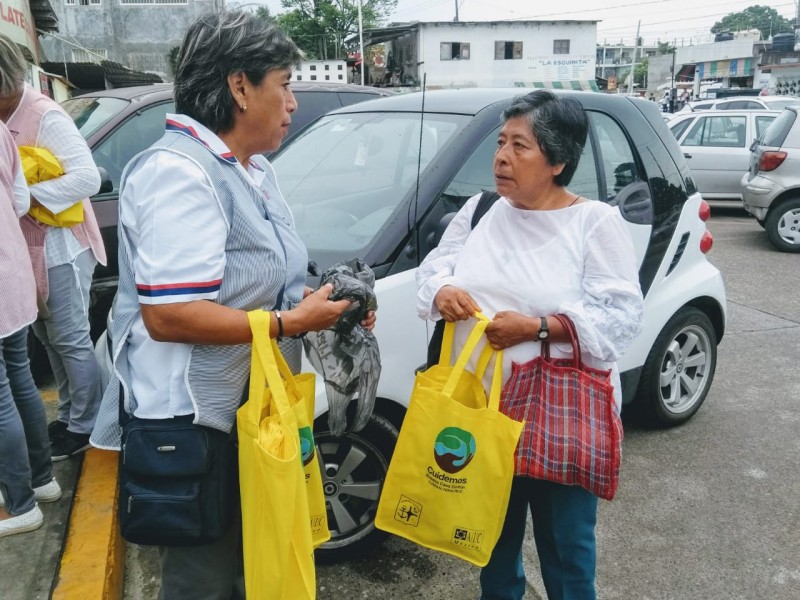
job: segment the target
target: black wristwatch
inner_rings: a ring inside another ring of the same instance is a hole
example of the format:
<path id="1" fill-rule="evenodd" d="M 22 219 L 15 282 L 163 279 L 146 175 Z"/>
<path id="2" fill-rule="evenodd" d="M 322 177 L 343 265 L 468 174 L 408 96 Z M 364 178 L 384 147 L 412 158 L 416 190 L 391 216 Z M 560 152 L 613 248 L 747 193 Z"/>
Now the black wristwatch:
<path id="1" fill-rule="evenodd" d="M 545 341 L 549 336 L 549 331 L 546 317 L 540 317 L 540 328 L 538 332 L 536 337 L 537 341 Z"/>

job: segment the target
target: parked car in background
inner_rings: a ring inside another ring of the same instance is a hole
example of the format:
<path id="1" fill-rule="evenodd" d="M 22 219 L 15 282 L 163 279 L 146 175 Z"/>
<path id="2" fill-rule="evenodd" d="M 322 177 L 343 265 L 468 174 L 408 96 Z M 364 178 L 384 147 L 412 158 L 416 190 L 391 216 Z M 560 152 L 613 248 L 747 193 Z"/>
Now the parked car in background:
<path id="1" fill-rule="evenodd" d="M 694 181 L 703 198 L 707 200 L 741 200 L 741 176 L 748 168 L 750 157 L 749 147 L 755 139 L 761 136 L 770 124 L 780 113 L 776 111 L 715 111 L 704 111 L 677 115 L 666 124 L 679 144 L 694 177 Z"/>
<path id="2" fill-rule="evenodd" d="M 676 112 L 675 115 L 690 112 L 709 110 L 782 110 L 788 106 L 800 105 L 800 97 L 781 95 L 774 96 L 749 96 L 727 97 L 723 99 L 710 99 L 691 102 L 687 103 L 681 110 Z"/>
<path id="3" fill-rule="evenodd" d="M 741 179 L 741 183 L 744 208 L 765 228 L 769 241 L 779 250 L 786 252 L 800 252 L 800 120 L 798 114 L 800 107 L 789 107 L 776 118 L 757 143 L 752 146 L 748 171 Z"/>
<path id="4" fill-rule="evenodd" d="M 100 226 L 108 256 L 107 267 L 98 266 L 94 275 L 90 313 L 92 324 L 92 336 L 95 340 L 106 326 L 106 319 L 117 285 L 118 270 L 117 257 L 117 227 L 119 184 L 122 173 L 129 160 L 154 142 L 163 134 L 166 114 L 174 111 L 171 83 L 104 90 L 69 99 L 62 105 L 75 122 L 91 149 L 94 161 L 104 174 L 105 179 L 102 191 L 92 198 L 93 207 Z M 284 144 L 310 122 L 333 109 L 396 93 L 386 89 L 338 83 L 292 82 L 292 89 L 298 101 L 298 109 L 292 116 L 292 123 Z"/>

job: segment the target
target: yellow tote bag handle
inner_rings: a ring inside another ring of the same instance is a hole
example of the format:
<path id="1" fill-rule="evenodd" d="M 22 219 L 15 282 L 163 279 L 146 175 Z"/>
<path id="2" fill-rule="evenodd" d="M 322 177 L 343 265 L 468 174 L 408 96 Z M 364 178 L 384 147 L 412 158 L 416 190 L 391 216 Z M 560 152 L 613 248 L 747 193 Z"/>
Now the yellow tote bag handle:
<path id="1" fill-rule="evenodd" d="M 474 316 L 478 319 L 458 357 L 450 375 L 442 391 L 450 397 L 454 392 L 459 380 L 465 371 L 467 363 L 484 334 L 490 320 L 480 312 L 476 312 Z M 495 363 L 488 401 L 488 407 L 492 410 L 499 410 L 499 402 L 502 389 L 502 351 L 496 352 L 487 343 L 479 357 L 475 373 L 478 378 L 482 378 L 493 353 L 495 357 Z M 455 324 L 449 321 L 445 326 L 440 357 L 440 365 L 449 365 L 454 339 Z"/>
<path id="2" fill-rule="evenodd" d="M 253 336 L 253 345 L 252 350 L 256 355 L 257 360 L 252 361 L 250 381 L 250 399 L 258 398 L 260 402 L 248 402 L 245 406 L 253 422 L 259 422 L 263 414 L 272 412 L 269 406 L 264 402 L 263 381 L 266 380 L 271 392 L 272 401 L 278 413 L 284 416 L 292 415 L 291 421 L 294 421 L 292 412 L 285 386 L 276 358 L 275 349 L 272 345 L 268 343 L 270 319 L 269 313 L 261 310 L 247 312 Z M 292 377 L 291 384 L 295 383 Z"/>

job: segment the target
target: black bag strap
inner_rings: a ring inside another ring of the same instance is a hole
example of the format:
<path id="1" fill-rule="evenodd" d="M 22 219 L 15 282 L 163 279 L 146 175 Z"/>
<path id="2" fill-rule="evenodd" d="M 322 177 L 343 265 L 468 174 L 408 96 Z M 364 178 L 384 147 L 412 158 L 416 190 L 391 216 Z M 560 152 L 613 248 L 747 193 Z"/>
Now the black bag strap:
<path id="1" fill-rule="evenodd" d="M 441 319 L 436 322 L 432 336 L 428 346 L 427 359 L 427 369 L 438 363 L 441 352 L 442 343 L 444 332 L 445 321 Z M 500 196 L 497 192 L 491 191 L 483 191 L 472 217 L 470 227 L 474 229 L 483 216 L 486 214 Z"/>

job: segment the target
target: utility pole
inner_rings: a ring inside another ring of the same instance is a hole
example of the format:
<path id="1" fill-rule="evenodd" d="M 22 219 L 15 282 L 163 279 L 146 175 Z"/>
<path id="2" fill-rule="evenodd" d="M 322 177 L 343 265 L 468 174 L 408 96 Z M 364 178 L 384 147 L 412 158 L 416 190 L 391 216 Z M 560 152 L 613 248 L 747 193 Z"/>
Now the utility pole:
<path id="1" fill-rule="evenodd" d="M 459 10 L 458 0 L 454 0 L 455 2 L 455 15 L 454 22 L 459 22 L 459 14 L 458 10 Z"/>
<path id="2" fill-rule="evenodd" d="M 363 35 L 362 5 L 362 0 L 358 0 L 358 16 L 359 38 L 359 48 L 361 59 L 361 67 L 360 71 L 361 79 L 361 86 L 365 85 L 365 73 L 366 63 L 364 54 Z"/>
<path id="3" fill-rule="evenodd" d="M 633 57 L 630 74 L 628 86 L 628 94 L 632 96 L 633 92 L 635 75 L 637 52 L 639 44 L 639 37 L 641 20 L 637 25 L 636 37 L 635 40 Z"/>

